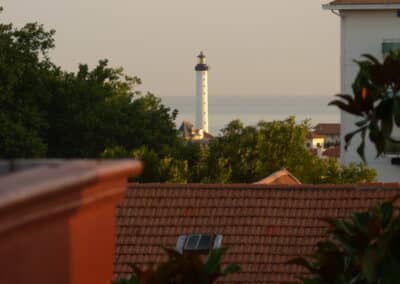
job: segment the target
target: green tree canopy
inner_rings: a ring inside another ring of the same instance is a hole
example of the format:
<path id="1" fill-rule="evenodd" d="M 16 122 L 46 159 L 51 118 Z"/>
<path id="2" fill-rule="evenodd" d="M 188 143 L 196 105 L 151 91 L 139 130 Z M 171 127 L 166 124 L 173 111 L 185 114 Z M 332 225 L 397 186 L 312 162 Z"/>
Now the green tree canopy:
<path id="1" fill-rule="evenodd" d="M 121 147 L 131 151 L 144 145 L 158 153 L 167 152 L 178 142 L 177 132 L 174 121 L 177 113 L 164 106 L 160 99 L 149 93 L 145 94 L 135 91 L 135 87 L 142 82 L 138 78 L 125 75 L 122 68 L 111 68 L 106 60 L 101 60 L 95 68 L 90 70 L 87 64 L 81 64 L 77 72 L 66 72 L 51 62 L 48 53 L 54 46 L 54 30 L 46 31 L 41 24 L 32 23 L 16 29 L 12 24 L 0 24 L 0 158 L 37 158 L 41 157 L 74 158 L 98 158 L 106 149 Z"/>
<path id="2" fill-rule="evenodd" d="M 28 24 L 20 29 L 16 29 L 10 24 L 0 24 L 0 157 L 6 158 L 25 157 L 42 157 L 46 155 L 47 149 L 47 144 L 45 140 L 45 134 L 49 126 L 46 110 L 51 96 L 49 85 L 49 79 L 55 69 L 48 57 L 48 51 L 54 47 L 53 31 L 46 32 L 42 26 L 37 24 Z"/>

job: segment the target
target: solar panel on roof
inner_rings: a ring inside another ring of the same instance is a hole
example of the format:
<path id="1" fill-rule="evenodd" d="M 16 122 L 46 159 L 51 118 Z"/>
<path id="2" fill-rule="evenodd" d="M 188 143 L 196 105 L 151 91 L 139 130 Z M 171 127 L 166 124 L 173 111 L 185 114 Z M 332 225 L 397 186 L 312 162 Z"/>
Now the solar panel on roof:
<path id="1" fill-rule="evenodd" d="M 194 234 L 192 235 L 183 235 L 179 236 L 177 240 L 176 247 L 177 251 L 183 253 L 183 251 L 208 251 L 211 249 L 220 248 L 222 243 L 223 237 L 222 235 L 210 235 Z"/>
<path id="2" fill-rule="evenodd" d="M 186 250 L 197 250 L 198 243 L 200 239 L 201 235 L 191 235 L 187 240 L 185 247 Z"/>
<path id="3" fill-rule="evenodd" d="M 206 250 L 210 249 L 212 238 L 210 235 L 202 235 L 198 243 L 197 249 L 200 250 Z"/>

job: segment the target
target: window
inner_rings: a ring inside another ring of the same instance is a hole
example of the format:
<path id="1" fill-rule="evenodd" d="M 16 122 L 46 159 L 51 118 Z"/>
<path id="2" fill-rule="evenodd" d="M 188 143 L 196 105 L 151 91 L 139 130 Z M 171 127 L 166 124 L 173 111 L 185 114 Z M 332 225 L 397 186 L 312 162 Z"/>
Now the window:
<path id="1" fill-rule="evenodd" d="M 178 237 L 176 245 L 176 250 L 182 253 L 186 251 L 205 253 L 208 253 L 211 249 L 216 248 L 220 248 L 222 244 L 223 237 L 224 236 L 220 235 L 195 234 L 191 235 L 183 235 Z"/>
<path id="2" fill-rule="evenodd" d="M 399 155 L 400 157 L 400 144 L 397 144 L 390 141 L 386 141 L 386 154 L 389 155 Z"/>
<path id="3" fill-rule="evenodd" d="M 394 51 L 395 50 L 400 49 L 400 39 L 398 40 L 387 40 L 383 42 L 382 47 L 382 52 L 385 57 L 390 51 Z"/>
<path id="4" fill-rule="evenodd" d="M 196 250 L 206 250 L 210 249 L 211 246 L 212 236 L 208 235 L 204 235 L 202 236 L 201 236 L 197 244 Z"/>
<path id="5" fill-rule="evenodd" d="M 383 42 L 382 47 L 382 52 L 384 56 L 385 57 L 390 51 L 399 50 L 400 50 L 400 39 L 396 39 L 398 40 L 387 40 Z M 400 154 L 400 144 L 397 144 L 390 141 L 386 141 L 386 154 L 390 156 L 394 155 L 399 156 Z M 400 135 L 395 135 L 397 136 L 393 136 L 396 140 L 400 140 Z M 396 126 L 393 132 L 399 132 L 399 128 L 396 129 Z M 392 91 L 390 96 L 394 96 L 394 95 Z M 400 96 L 399 92 L 395 96 Z"/>
<path id="6" fill-rule="evenodd" d="M 384 58 L 390 51 L 400 50 L 400 39 L 396 40 L 387 40 L 382 43 L 382 52 Z M 389 95 L 393 96 L 393 94 L 394 93 L 390 92 L 391 94 Z M 400 94 L 397 94 L 398 97 Z"/>
<path id="7" fill-rule="evenodd" d="M 184 249 L 187 250 L 196 250 L 201 239 L 201 235 L 191 235 L 193 236 L 189 236 L 185 244 Z"/>

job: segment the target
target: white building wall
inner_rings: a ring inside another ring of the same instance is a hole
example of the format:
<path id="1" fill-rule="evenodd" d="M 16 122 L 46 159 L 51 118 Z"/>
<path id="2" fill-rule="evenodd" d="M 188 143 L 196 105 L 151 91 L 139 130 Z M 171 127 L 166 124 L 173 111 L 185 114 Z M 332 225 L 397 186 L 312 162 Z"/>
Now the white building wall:
<path id="1" fill-rule="evenodd" d="M 383 59 L 382 48 L 382 43 L 387 40 L 396 40 L 400 41 L 400 20 L 395 10 L 388 10 L 386 11 L 341 11 L 341 92 L 347 94 L 352 94 L 352 85 L 359 70 L 357 64 L 353 61 L 356 59 L 361 59 L 361 55 L 366 53 L 374 55 L 381 60 Z M 391 157 L 384 157 L 376 158 L 376 151 L 374 146 L 368 139 L 365 150 L 367 163 L 371 167 L 376 169 L 378 174 L 378 180 L 384 182 L 400 181 L 400 167 L 391 165 Z M 341 161 L 344 165 L 353 162 L 361 162 L 356 150 L 360 142 L 359 136 L 355 136 L 352 141 L 348 151 L 344 151 L 344 136 L 357 128 L 354 123 L 362 119 L 341 111 L 341 139 L 342 143 L 341 156 Z"/>
<path id="2" fill-rule="evenodd" d="M 196 113 L 195 128 L 199 129 L 203 129 L 207 133 L 209 132 L 208 119 L 208 71 L 197 71 L 196 74 Z"/>

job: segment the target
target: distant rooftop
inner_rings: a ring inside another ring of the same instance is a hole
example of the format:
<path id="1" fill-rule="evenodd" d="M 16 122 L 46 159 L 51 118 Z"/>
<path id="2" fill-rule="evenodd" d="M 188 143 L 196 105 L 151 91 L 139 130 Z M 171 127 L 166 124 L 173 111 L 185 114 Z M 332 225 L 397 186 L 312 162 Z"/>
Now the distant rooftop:
<path id="1" fill-rule="evenodd" d="M 380 4 L 378 5 L 385 4 L 400 4 L 400 0 L 336 0 L 332 2 L 329 4 L 338 5 L 361 4 Z"/>
<path id="2" fill-rule="evenodd" d="M 315 126 L 315 133 L 321 135 L 340 135 L 340 124 L 338 123 L 321 123 Z"/>
<path id="3" fill-rule="evenodd" d="M 307 139 L 324 139 L 325 137 L 321 134 L 319 134 L 315 132 L 309 132 L 307 136 Z"/>
<path id="4" fill-rule="evenodd" d="M 282 169 L 282 170 L 275 172 L 266 178 L 259 181 L 254 184 L 274 185 L 282 184 L 287 185 L 297 184 L 301 184 L 301 182 L 292 174 L 287 170 L 286 169 Z"/>
<path id="5" fill-rule="evenodd" d="M 339 10 L 379 10 L 400 9 L 400 0 L 336 0 L 322 6 L 324 9 Z"/>

